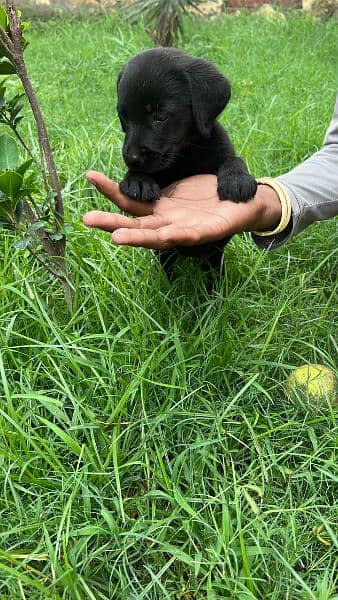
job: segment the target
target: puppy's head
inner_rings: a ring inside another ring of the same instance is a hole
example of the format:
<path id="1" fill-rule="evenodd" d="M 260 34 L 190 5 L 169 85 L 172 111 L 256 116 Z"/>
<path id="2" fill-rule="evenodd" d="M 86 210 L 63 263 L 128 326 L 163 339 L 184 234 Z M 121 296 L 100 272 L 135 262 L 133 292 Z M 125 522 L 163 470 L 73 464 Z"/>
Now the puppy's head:
<path id="1" fill-rule="evenodd" d="M 225 107 L 230 97 L 230 84 L 222 74 L 209 62 L 189 56 L 178 50 L 169 48 L 158 48 L 139 53 L 125 65 L 118 77 L 118 113 L 125 136 L 123 156 L 128 167 L 134 170 L 149 173 L 155 173 L 170 167 L 176 160 L 182 150 L 199 137 L 209 137 L 215 120 Z"/>

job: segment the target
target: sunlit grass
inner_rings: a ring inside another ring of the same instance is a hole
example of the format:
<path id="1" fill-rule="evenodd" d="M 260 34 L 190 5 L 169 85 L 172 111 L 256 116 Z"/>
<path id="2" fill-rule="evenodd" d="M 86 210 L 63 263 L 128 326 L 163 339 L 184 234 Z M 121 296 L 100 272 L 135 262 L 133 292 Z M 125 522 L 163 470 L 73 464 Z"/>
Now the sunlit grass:
<path id="1" fill-rule="evenodd" d="M 32 22 L 26 60 L 48 124 L 64 189 L 67 219 L 75 227 L 68 240 L 68 259 L 76 287 L 73 315 L 67 314 L 60 289 L 41 268 L 13 247 L 11 237 L 3 237 L 0 310 L 2 400 L 0 406 L 0 599 L 65 599 L 286 600 L 337 600 L 335 565 L 337 553 L 337 414 L 329 406 L 320 408 L 287 399 L 282 385 L 290 370 L 307 361 L 337 367 L 337 222 L 316 224 L 276 253 L 262 254 L 247 235 L 234 238 L 225 251 L 226 275 L 210 297 L 201 278 L 190 264 L 173 285 L 169 285 L 149 251 L 114 247 L 107 234 L 83 229 L 80 216 L 85 210 L 110 205 L 87 186 L 83 174 L 89 168 L 101 169 L 117 179 L 124 173 L 120 153 L 122 138 L 115 111 L 115 87 L 118 70 L 131 55 L 149 44 L 142 27 L 132 31 L 121 18 L 109 16 L 97 19 Z M 222 119 L 255 175 L 277 174 L 292 167 L 320 146 L 333 108 L 337 84 L 337 24 L 291 16 L 283 23 L 241 16 L 187 24 L 184 46 L 189 52 L 214 60 L 233 82 L 233 98 Z"/>

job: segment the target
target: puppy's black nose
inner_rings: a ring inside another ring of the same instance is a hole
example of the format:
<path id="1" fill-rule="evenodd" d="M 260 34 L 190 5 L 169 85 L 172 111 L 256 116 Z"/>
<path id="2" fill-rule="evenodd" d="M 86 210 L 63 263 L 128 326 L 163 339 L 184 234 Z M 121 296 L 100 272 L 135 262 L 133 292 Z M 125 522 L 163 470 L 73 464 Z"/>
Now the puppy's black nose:
<path id="1" fill-rule="evenodd" d="M 144 160 L 140 150 L 140 152 L 138 152 L 134 151 L 127 154 L 126 154 L 125 158 L 127 165 L 131 168 L 139 168 L 143 166 Z"/>

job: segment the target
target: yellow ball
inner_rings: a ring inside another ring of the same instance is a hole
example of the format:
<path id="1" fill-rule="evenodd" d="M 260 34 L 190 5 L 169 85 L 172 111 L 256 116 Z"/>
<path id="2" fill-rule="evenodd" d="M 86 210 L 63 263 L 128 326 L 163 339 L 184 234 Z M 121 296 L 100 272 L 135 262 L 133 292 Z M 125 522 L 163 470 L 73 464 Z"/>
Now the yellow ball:
<path id="1" fill-rule="evenodd" d="M 288 396 L 290 398 L 300 395 L 310 401 L 315 401 L 315 402 L 328 400 L 333 404 L 338 404 L 338 381 L 334 371 L 324 365 L 316 364 L 306 364 L 294 370 L 288 377 L 285 384 L 285 389 Z"/>

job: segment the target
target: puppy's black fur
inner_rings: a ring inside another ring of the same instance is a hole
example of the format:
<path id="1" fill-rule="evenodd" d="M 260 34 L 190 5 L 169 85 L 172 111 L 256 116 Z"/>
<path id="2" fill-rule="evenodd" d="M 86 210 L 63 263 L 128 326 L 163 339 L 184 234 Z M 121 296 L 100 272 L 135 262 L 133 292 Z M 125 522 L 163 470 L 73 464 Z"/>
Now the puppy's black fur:
<path id="1" fill-rule="evenodd" d="M 160 195 L 160 189 L 179 179 L 198 174 L 207 173 L 217 175 L 219 198 L 244 203 L 255 195 L 257 185 L 255 180 L 249 173 L 243 160 L 237 156 L 226 132 L 216 119 L 228 103 L 231 92 L 230 83 L 211 63 L 199 58 L 192 57 L 176 49 L 168 48 L 156 48 L 139 53 L 125 65 L 118 77 L 118 113 L 125 136 L 123 154 L 128 171 L 120 186 L 121 191 L 130 197 L 144 202 L 157 199 Z M 230 238 L 225 238 L 219 242 L 192 247 L 181 247 L 160 254 L 161 261 L 169 275 L 178 253 L 201 257 L 202 266 L 220 267 L 222 259 L 223 247 Z"/>

